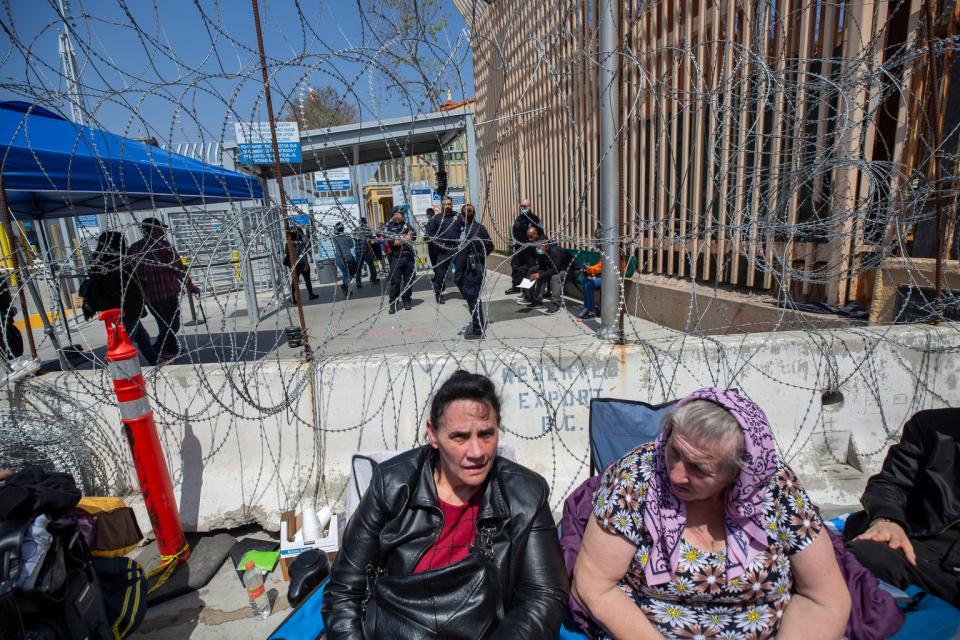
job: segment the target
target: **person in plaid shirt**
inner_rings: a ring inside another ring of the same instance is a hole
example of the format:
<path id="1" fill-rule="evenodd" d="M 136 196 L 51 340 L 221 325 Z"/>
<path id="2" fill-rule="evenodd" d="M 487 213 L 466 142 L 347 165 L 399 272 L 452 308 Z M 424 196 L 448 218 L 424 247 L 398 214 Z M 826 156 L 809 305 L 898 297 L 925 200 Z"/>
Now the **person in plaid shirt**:
<path id="1" fill-rule="evenodd" d="M 140 222 L 144 237 L 130 247 L 130 254 L 148 306 L 158 325 L 158 334 L 154 347 L 160 362 L 165 362 L 177 357 L 180 349 L 176 336 L 180 326 L 180 306 L 179 297 L 183 285 L 192 293 L 199 294 L 200 290 L 192 281 L 176 250 L 164 237 L 166 226 L 161 220 L 151 217 Z"/>

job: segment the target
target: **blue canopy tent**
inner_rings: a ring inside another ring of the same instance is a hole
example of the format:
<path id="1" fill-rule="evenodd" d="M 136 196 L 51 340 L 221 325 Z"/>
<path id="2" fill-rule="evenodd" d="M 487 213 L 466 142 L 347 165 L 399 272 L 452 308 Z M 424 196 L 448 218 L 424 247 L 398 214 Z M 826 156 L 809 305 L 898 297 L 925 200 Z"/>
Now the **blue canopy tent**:
<path id="1" fill-rule="evenodd" d="M 21 102 L 0 102 L 0 164 L 9 205 L 13 213 L 42 218 L 69 217 L 89 214 L 208 204 L 263 198 L 262 190 L 257 178 L 166 151 L 155 146 L 101 130 L 75 124 L 47 110 Z"/>
<path id="2" fill-rule="evenodd" d="M 166 151 L 152 145 L 97 129 L 73 123 L 50 111 L 24 102 L 1 102 L 0 107 L 0 180 L 9 212 L 22 219 L 27 217 L 38 222 L 48 219 L 124 211 L 150 210 L 167 207 L 182 207 L 263 198 L 263 193 L 257 178 Z M 55 346 L 57 341 L 44 312 L 39 314 Z M 38 311 L 42 309 L 38 292 L 30 286 Z M 12 245 L 19 251 L 19 244 L 7 229 Z M 37 224 L 43 243 L 43 224 Z M 61 365 L 67 364 L 58 347 Z"/>

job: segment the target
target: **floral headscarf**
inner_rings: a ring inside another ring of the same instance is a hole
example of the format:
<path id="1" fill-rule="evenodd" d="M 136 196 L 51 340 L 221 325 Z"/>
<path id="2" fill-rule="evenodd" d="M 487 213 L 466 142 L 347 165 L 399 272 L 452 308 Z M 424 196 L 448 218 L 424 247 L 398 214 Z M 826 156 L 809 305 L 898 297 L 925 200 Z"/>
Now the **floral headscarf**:
<path id="1" fill-rule="evenodd" d="M 757 404 L 729 389 L 703 388 L 679 401 L 677 407 L 695 400 L 705 400 L 718 404 L 732 414 L 742 428 L 746 446 L 744 466 L 732 487 L 726 493 L 725 512 L 727 579 L 739 577 L 754 558 L 769 546 L 764 526 L 763 504 L 770 479 L 782 464 L 766 416 Z M 654 471 L 650 479 L 643 519 L 645 528 L 653 541 L 650 558 L 645 568 L 646 582 L 651 586 L 668 582 L 673 576 L 678 565 L 680 545 L 686 522 L 685 505 L 671 491 L 664 453 L 670 433 L 662 432 L 654 442 Z"/>

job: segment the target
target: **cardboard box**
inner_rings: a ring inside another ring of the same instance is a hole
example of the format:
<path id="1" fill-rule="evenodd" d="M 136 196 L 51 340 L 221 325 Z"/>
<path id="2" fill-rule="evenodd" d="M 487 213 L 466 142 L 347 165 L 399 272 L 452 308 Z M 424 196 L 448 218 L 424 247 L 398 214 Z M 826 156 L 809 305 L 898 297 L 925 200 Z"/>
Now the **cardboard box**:
<path id="1" fill-rule="evenodd" d="M 281 570 L 284 580 L 289 580 L 288 566 L 300 554 L 313 548 L 327 553 L 328 557 L 332 560 L 339 548 L 339 538 L 338 519 L 337 515 L 333 515 L 326 531 L 326 536 L 317 540 L 311 544 L 304 544 L 302 536 L 302 518 L 293 511 L 288 511 L 281 514 L 280 533 L 280 562 Z"/>

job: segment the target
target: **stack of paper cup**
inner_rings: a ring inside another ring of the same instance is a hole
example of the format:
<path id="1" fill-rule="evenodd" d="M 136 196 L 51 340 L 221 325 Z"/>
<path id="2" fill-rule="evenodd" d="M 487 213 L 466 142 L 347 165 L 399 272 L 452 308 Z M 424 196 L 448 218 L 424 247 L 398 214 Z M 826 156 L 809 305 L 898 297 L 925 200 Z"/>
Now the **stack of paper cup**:
<path id="1" fill-rule="evenodd" d="M 312 504 L 302 503 L 302 522 L 303 544 L 314 544 L 318 538 L 322 537 L 321 532 L 323 528 L 318 520 L 318 516 Z"/>
<path id="2" fill-rule="evenodd" d="M 321 532 L 325 532 L 331 520 L 332 516 L 332 512 L 329 506 L 323 506 L 317 515 L 319 525 L 319 529 Z"/>

